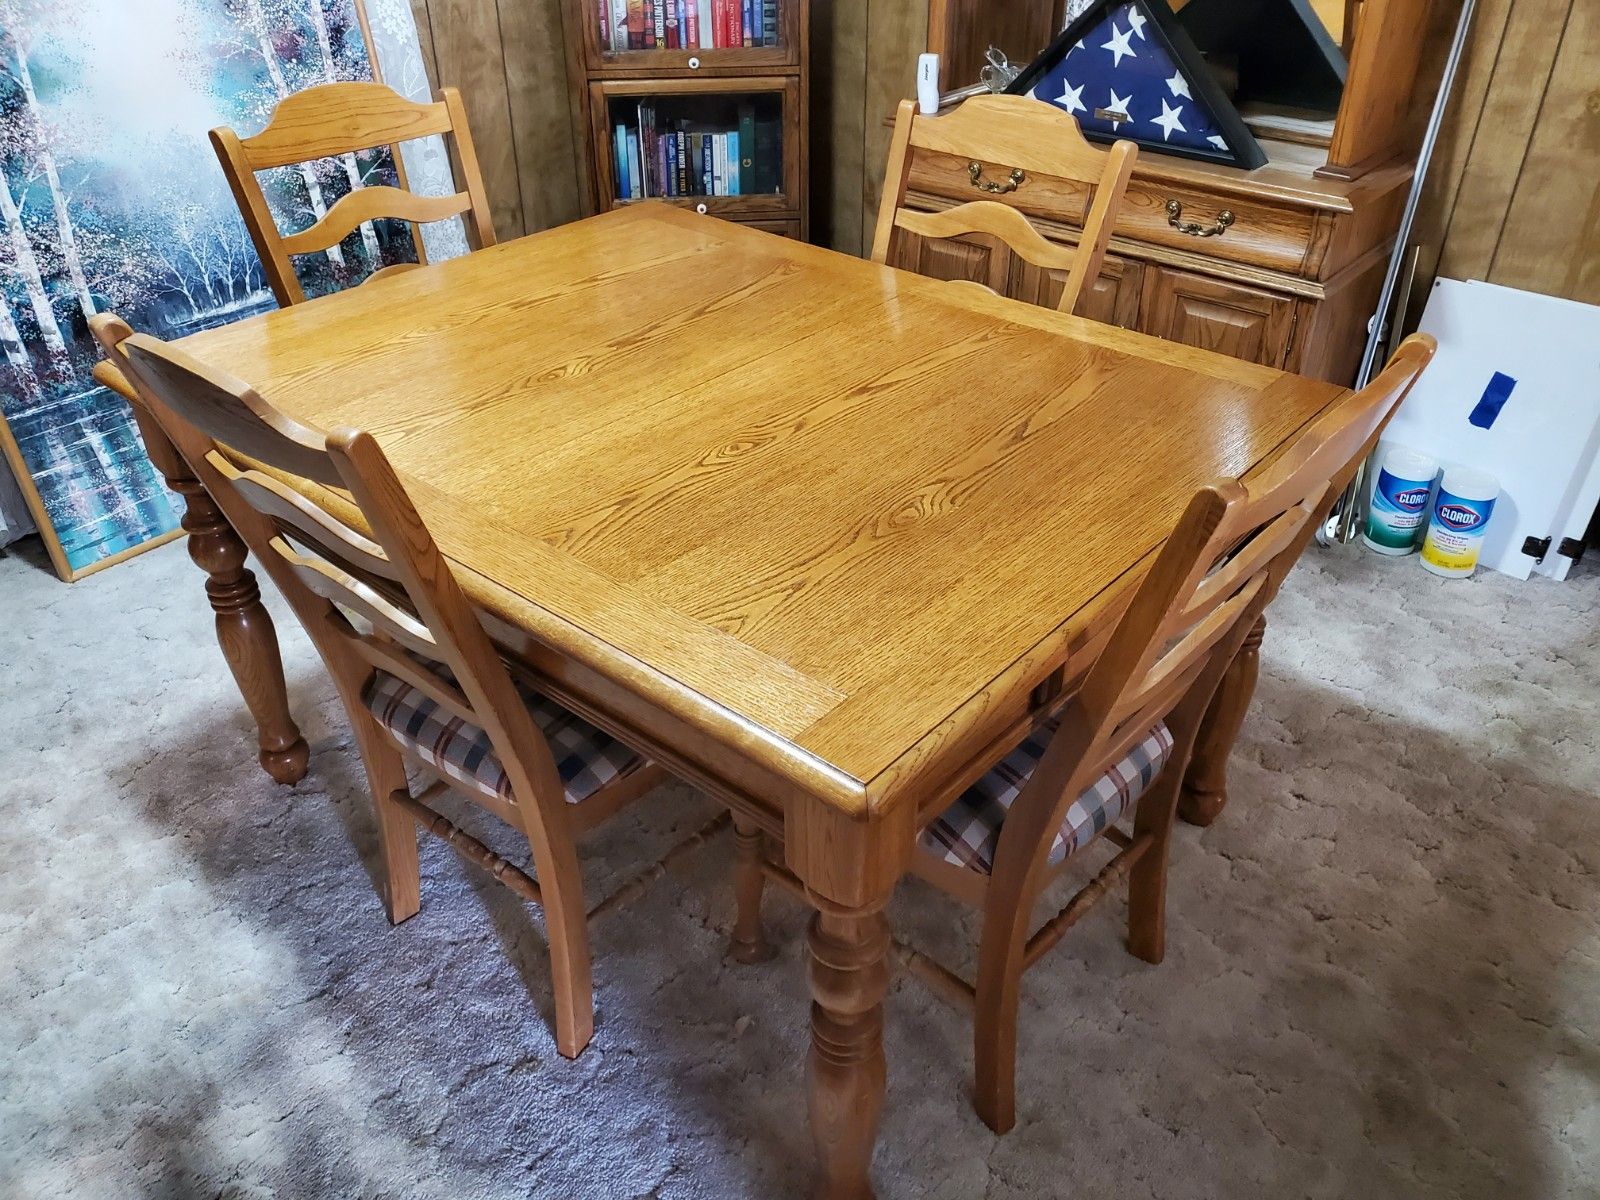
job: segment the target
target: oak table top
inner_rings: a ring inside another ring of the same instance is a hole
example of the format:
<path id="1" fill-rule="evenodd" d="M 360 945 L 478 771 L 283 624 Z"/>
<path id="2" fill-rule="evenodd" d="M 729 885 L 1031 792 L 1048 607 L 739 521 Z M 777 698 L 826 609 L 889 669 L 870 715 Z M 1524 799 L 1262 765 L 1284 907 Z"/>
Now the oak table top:
<path id="1" fill-rule="evenodd" d="M 319 427 L 362 426 L 383 444 L 473 598 L 493 615 L 551 641 L 601 675 L 642 687 L 689 725 L 715 736 L 733 731 L 794 784 L 850 813 L 892 807 L 984 719 L 991 685 L 1061 658 L 1123 576 L 1158 546 L 1195 488 L 1219 476 L 1247 474 L 1345 389 L 911 275 L 662 205 L 639 205 L 184 339 L 182 347 L 246 380 L 279 409 Z"/>

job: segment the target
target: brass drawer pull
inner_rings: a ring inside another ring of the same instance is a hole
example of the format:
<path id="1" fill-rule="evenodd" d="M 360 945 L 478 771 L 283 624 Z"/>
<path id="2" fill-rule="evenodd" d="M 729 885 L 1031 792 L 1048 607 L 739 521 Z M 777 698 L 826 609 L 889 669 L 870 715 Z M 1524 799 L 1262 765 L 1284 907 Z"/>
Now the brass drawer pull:
<path id="1" fill-rule="evenodd" d="M 1169 225 L 1185 235 L 1204 238 L 1221 236 L 1236 222 L 1235 214 L 1230 210 L 1223 210 L 1210 228 L 1195 222 L 1183 222 L 1182 217 L 1183 206 L 1179 200 L 1169 199 L 1166 204 Z"/>
<path id="2" fill-rule="evenodd" d="M 969 175 L 972 186 L 980 190 L 994 194 L 1004 194 L 1016 191 L 1019 185 L 1025 181 L 1026 176 L 1022 169 L 1014 168 L 1004 183 L 982 180 L 982 165 L 976 160 L 969 162 Z"/>

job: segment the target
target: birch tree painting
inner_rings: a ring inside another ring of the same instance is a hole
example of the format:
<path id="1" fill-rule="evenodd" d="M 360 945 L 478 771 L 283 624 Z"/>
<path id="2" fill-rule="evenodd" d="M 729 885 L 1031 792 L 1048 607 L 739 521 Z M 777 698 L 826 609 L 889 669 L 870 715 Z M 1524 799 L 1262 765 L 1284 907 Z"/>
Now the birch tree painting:
<path id="1" fill-rule="evenodd" d="M 247 135 L 261 129 L 283 96 L 321 82 L 370 78 L 366 52 L 350 0 L 0 0 L 0 411 L 22 460 L 58 569 L 69 578 L 176 528 L 175 504 L 147 460 L 126 404 L 90 378 L 97 352 L 86 323 L 98 311 L 115 311 L 138 329 L 172 338 L 256 313 L 273 304 L 259 263 L 206 137 L 209 128 L 225 124 Z M 386 154 L 354 154 L 263 175 L 275 216 L 285 232 L 305 227 L 351 188 L 393 180 Z M 308 296 L 351 284 L 382 265 L 412 257 L 406 227 L 382 221 L 361 226 L 341 245 L 299 264 Z"/>

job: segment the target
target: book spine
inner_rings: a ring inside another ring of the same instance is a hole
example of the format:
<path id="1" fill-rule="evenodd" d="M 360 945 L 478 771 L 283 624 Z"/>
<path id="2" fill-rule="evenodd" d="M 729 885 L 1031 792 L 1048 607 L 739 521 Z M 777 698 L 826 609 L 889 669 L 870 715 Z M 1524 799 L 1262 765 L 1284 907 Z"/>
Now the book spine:
<path id="1" fill-rule="evenodd" d="M 733 130 L 726 135 L 724 153 L 724 195 L 735 196 L 740 195 L 740 153 L 739 148 L 741 139 L 738 130 Z"/>
<path id="2" fill-rule="evenodd" d="M 739 122 L 738 141 L 739 154 L 738 189 L 736 194 L 747 195 L 754 194 L 754 156 L 756 148 L 755 119 L 754 105 L 747 102 L 739 104 L 738 111 Z"/>
<path id="3" fill-rule="evenodd" d="M 740 0 L 722 0 L 723 12 L 722 45 L 726 48 L 734 48 L 741 44 L 737 34 L 737 6 Z"/>
<path id="4" fill-rule="evenodd" d="M 780 41 L 778 25 L 778 8 L 779 0 L 762 0 L 762 46 L 777 46 Z"/>
<path id="5" fill-rule="evenodd" d="M 687 196 L 691 194 L 690 179 L 690 164 L 687 133 L 681 130 L 677 132 L 678 166 L 678 183 L 680 196 Z"/>
<path id="6" fill-rule="evenodd" d="M 703 196 L 715 196 L 714 184 L 713 143 L 711 134 L 701 134 L 700 139 L 701 187 Z"/>
<path id="7" fill-rule="evenodd" d="M 646 48 L 655 49 L 664 42 L 665 26 L 663 0 L 646 0 L 646 23 L 644 39 Z"/>
<path id="8" fill-rule="evenodd" d="M 712 196 L 724 196 L 726 138 L 726 134 L 718 133 L 712 136 Z"/>
<path id="9" fill-rule="evenodd" d="M 698 0 L 688 0 L 684 7 L 685 25 L 685 44 L 687 48 L 698 49 L 700 45 L 700 27 L 698 18 L 699 10 Z"/>
<path id="10" fill-rule="evenodd" d="M 779 122 L 769 118 L 757 122 L 754 160 L 755 174 L 753 194 L 773 194 L 781 191 L 783 182 L 781 133 Z"/>
<path id="11" fill-rule="evenodd" d="M 615 179 L 614 191 L 618 199 L 629 199 L 628 180 L 626 162 L 626 126 L 619 124 L 613 129 L 613 161 L 612 165 Z"/>
<path id="12" fill-rule="evenodd" d="M 678 147 L 676 135 L 669 132 L 665 137 L 668 178 L 667 196 L 676 197 L 680 195 L 678 165 Z"/>
<path id="13" fill-rule="evenodd" d="M 610 0 L 610 23 L 611 27 L 610 48 L 614 51 L 625 51 L 629 49 L 628 30 L 628 0 Z"/>
<path id="14" fill-rule="evenodd" d="M 664 47 L 670 49 L 680 49 L 679 7 L 678 0 L 664 0 Z"/>
<path id="15" fill-rule="evenodd" d="M 626 43 L 629 49 L 636 50 L 643 48 L 642 32 L 644 27 L 644 0 L 627 0 Z"/>
<path id="16" fill-rule="evenodd" d="M 629 132 L 627 140 L 628 169 L 630 198 L 638 199 L 643 197 L 640 135 L 635 132 Z"/>
<path id="17" fill-rule="evenodd" d="M 609 48 L 613 45 L 610 23 L 611 4 L 609 0 L 598 0 L 599 14 L 598 34 L 599 38 L 598 44 L 602 49 Z"/>
<path id="18" fill-rule="evenodd" d="M 652 135 L 655 148 L 655 160 L 658 166 L 657 189 L 657 196 L 671 196 L 674 180 L 669 161 L 669 138 L 661 135 L 660 130 L 655 130 Z"/>
<path id="19" fill-rule="evenodd" d="M 741 30 L 742 46 L 751 47 L 756 44 L 754 32 L 754 15 L 753 8 L 754 0 L 741 0 Z"/>

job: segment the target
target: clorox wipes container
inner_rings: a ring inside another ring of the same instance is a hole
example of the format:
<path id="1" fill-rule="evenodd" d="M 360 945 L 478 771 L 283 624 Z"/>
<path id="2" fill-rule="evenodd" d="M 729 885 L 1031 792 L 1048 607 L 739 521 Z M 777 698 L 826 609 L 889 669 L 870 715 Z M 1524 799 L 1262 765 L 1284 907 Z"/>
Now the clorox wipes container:
<path id="1" fill-rule="evenodd" d="M 1484 535 L 1500 491 L 1496 477 L 1488 472 L 1468 467 L 1447 467 L 1444 473 L 1422 550 L 1421 565 L 1436 575 L 1448 578 L 1463 578 L 1471 575 L 1476 568 Z"/>
<path id="2" fill-rule="evenodd" d="M 1363 540 L 1369 548 L 1381 554 L 1397 556 L 1413 553 L 1421 537 L 1426 520 L 1433 482 L 1438 473 L 1438 463 L 1433 457 L 1395 445 L 1384 455 L 1374 483 Z"/>

